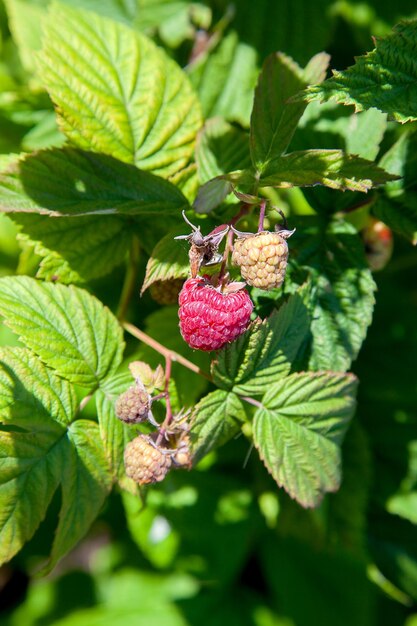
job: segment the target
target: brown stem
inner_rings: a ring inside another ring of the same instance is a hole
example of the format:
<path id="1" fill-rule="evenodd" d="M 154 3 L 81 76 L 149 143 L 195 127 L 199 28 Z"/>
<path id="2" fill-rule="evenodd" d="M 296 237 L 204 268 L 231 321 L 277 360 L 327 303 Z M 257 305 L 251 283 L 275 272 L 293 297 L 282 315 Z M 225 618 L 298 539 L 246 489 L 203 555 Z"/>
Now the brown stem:
<path id="1" fill-rule="evenodd" d="M 260 210 L 258 226 L 258 233 L 262 232 L 264 229 L 264 224 L 266 207 L 267 201 L 263 199 L 260 203 Z"/>
<path id="2" fill-rule="evenodd" d="M 173 418 L 172 411 L 169 388 L 169 384 L 171 375 L 171 369 L 172 359 L 170 354 L 165 357 L 165 380 L 164 393 L 166 404 L 166 416 L 164 421 L 160 427 L 158 437 L 156 441 L 156 445 L 160 445 L 160 444 L 165 438 L 167 429 L 171 422 Z"/>
<path id="3" fill-rule="evenodd" d="M 227 273 L 228 259 L 229 255 L 233 247 L 233 243 L 234 233 L 232 230 L 229 230 L 227 237 L 224 251 L 223 258 L 218 277 L 218 283 L 221 288 L 226 281 L 227 283 L 226 279 L 228 272 Z"/>
<path id="4" fill-rule="evenodd" d="M 172 362 L 177 362 L 197 374 L 212 382 L 212 377 L 207 373 L 200 369 L 198 366 L 174 351 L 170 350 L 129 322 L 124 322 L 122 325 L 126 331 L 162 355 L 166 358 L 170 358 Z"/>
<path id="5" fill-rule="evenodd" d="M 227 237 L 224 251 L 223 258 L 218 277 L 218 284 L 222 285 L 227 274 L 227 270 L 228 258 L 233 246 L 234 231 L 229 230 Z M 229 226 L 233 226 L 245 215 L 249 212 L 251 207 L 247 203 L 242 203 L 241 207 L 239 211 L 228 223 Z"/>

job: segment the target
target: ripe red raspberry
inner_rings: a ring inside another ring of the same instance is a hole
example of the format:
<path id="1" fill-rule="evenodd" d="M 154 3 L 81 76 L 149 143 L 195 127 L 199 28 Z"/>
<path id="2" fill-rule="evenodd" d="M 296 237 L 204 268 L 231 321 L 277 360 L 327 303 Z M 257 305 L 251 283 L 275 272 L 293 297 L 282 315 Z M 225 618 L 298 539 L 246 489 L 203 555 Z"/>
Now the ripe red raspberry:
<path id="1" fill-rule="evenodd" d="M 284 280 L 286 271 L 288 256 L 288 246 L 285 239 L 294 231 L 285 231 L 273 233 L 268 231 L 264 231 L 259 233 L 241 237 L 234 242 L 232 258 L 234 265 L 239 266 L 241 274 L 248 284 L 259 289 L 268 290 L 281 286 Z"/>
<path id="2" fill-rule="evenodd" d="M 162 481 L 170 469 L 172 464 L 172 455 L 154 444 L 150 436 L 141 434 L 126 445 L 124 456 L 125 470 L 127 475 L 140 485 L 149 484 Z"/>
<path id="3" fill-rule="evenodd" d="M 180 330 L 183 337 L 190 347 L 206 351 L 218 350 L 226 344 L 233 341 L 245 331 L 248 325 L 253 308 L 249 295 L 243 288 L 237 291 L 221 292 L 210 284 L 205 278 L 198 277 L 187 280 L 179 296 L 179 306 Z"/>

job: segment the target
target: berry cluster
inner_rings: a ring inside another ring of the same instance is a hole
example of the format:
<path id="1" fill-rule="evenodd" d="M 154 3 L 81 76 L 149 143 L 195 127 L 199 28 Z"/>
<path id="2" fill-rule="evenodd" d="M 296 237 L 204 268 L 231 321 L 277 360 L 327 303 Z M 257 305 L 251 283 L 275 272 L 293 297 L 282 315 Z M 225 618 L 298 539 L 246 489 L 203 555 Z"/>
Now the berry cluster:
<path id="1" fill-rule="evenodd" d="M 190 347 L 206 351 L 217 350 L 238 338 L 249 326 L 253 306 L 245 284 L 265 290 L 270 290 L 281 286 L 285 278 L 288 256 L 287 238 L 295 231 L 280 229 L 275 232 L 270 232 L 263 229 L 265 202 L 259 219 L 259 228 L 257 233 L 238 232 L 233 226 L 225 225 L 219 226 L 206 236 L 184 216 L 185 221 L 192 227 L 192 234 L 177 237 L 177 239 L 186 239 L 191 244 L 189 253 L 191 277 L 185 282 L 179 295 L 179 322 L 181 334 Z M 228 255 L 232 252 L 232 263 L 239 268 L 241 275 L 245 282 L 230 282 L 227 269 Z M 221 264 L 218 274 L 198 276 L 198 272 L 209 266 Z M 220 254 L 218 250 L 220 243 L 227 234 L 224 253 Z"/>
<path id="2" fill-rule="evenodd" d="M 127 444 L 124 454 L 125 469 L 127 476 L 140 485 L 144 485 L 159 482 L 164 479 L 170 468 L 191 468 L 192 460 L 189 446 L 188 427 L 184 416 L 180 415 L 173 418 L 170 413 L 170 404 L 167 400 L 167 416 L 165 421 L 161 426 L 154 418 L 151 411 L 151 406 L 154 401 L 168 396 L 167 390 L 151 398 L 150 391 L 156 390 L 161 384 L 161 367 L 153 372 L 147 364 L 139 362 L 130 363 L 131 371 L 135 379 L 135 383 L 119 396 L 115 405 L 115 413 L 120 420 L 129 425 L 143 423 L 147 421 L 158 430 L 151 434 L 139 434 Z"/>

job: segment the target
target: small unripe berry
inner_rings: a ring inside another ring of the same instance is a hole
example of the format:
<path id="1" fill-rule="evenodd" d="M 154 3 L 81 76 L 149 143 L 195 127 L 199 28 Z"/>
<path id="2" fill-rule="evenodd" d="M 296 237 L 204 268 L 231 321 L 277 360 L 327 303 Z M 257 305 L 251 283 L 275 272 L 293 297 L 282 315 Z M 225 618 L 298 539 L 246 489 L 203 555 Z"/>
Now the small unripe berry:
<path id="1" fill-rule="evenodd" d="M 192 456 L 190 448 L 190 444 L 188 434 L 187 436 L 183 436 L 177 448 L 173 450 L 172 459 L 173 466 L 179 468 L 184 468 L 191 469 L 192 465 Z"/>
<path id="2" fill-rule="evenodd" d="M 147 419 L 150 409 L 151 399 L 147 391 L 142 386 L 132 385 L 127 391 L 120 395 L 116 402 L 115 408 L 116 416 L 125 423 L 131 424 L 143 422 Z"/>
<path id="3" fill-rule="evenodd" d="M 150 292 L 151 296 L 158 304 L 165 305 L 176 304 L 180 292 L 184 283 L 184 279 L 178 278 L 178 279 L 155 281 L 150 287 Z"/>
<path id="4" fill-rule="evenodd" d="M 171 454 L 164 449 L 153 443 L 149 436 L 144 435 L 140 435 L 127 444 L 124 454 L 124 461 L 126 474 L 136 482 L 141 485 L 150 484 L 162 481 L 170 469 L 172 464 Z"/>
<path id="5" fill-rule="evenodd" d="M 365 253 L 369 266 L 372 271 L 380 271 L 386 266 L 392 256 L 393 248 L 393 237 L 391 229 L 381 221 L 371 217 L 366 227 L 362 232 L 362 236 L 365 246 Z"/>

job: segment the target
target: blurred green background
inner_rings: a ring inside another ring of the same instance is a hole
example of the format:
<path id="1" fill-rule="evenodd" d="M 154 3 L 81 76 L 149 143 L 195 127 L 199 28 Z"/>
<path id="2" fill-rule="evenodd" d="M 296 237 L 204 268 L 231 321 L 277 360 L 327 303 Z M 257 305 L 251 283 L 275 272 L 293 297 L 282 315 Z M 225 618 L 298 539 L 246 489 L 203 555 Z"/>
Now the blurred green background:
<path id="1" fill-rule="evenodd" d="M 146 507 L 130 495 L 114 493 L 86 539 L 44 579 L 34 575 L 49 553 L 59 506 L 58 492 L 38 533 L 13 561 L 0 569 L 0 625 L 5 626 L 172 626 L 417 626 L 417 252 L 406 240 L 395 236 L 393 259 L 375 278 L 378 286 L 373 324 L 353 370 L 360 379 L 358 412 L 343 446 L 344 478 L 340 492 L 327 497 L 319 510 L 304 511 L 277 488 L 253 454 L 248 457 L 249 443 L 241 437 L 207 458 L 191 473 L 174 473 L 147 493 Z M 66 3 L 83 7 L 125 22 L 156 39 L 188 71 L 201 96 L 206 117 L 222 115 L 236 124 L 247 125 L 257 72 L 266 54 L 281 49 L 303 66 L 314 53 L 325 50 L 332 55 L 331 68 L 344 69 L 373 46 L 372 37 L 387 34 L 400 18 L 417 16 L 417 5 L 410 0 L 361 2 L 352 1 L 258 0 L 195 2 L 180 0 L 70 0 Z M 52 105 L 37 82 L 34 51 L 39 47 L 41 19 L 49 3 L 45 0 L 5 0 L 0 3 L 0 164 L 7 164 L 8 154 L 62 144 L 62 137 L 56 129 Z M 16 239 L 17 229 L 7 217 L 0 215 L 0 274 L 35 273 L 39 260 L 31 247 Z M 144 297 L 136 321 L 169 346 L 170 337 L 163 337 L 163 320 L 177 316 L 175 306 L 159 312 L 148 295 Z M 112 307 L 118 302 L 122 269 L 89 287 Z M 383 153 L 400 129 L 391 124 L 381 148 Z M 0 327 L 0 341 L 7 345 L 13 340 L 6 328 Z M 144 350 L 141 356 L 155 366 L 159 361 L 156 355 Z M 299 197 L 289 208 L 309 211 Z M 204 390 L 204 384 L 192 379 L 196 395 Z M 183 373 L 189 386 L 192 374 Z"/>

